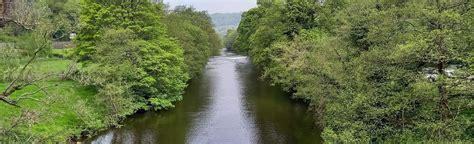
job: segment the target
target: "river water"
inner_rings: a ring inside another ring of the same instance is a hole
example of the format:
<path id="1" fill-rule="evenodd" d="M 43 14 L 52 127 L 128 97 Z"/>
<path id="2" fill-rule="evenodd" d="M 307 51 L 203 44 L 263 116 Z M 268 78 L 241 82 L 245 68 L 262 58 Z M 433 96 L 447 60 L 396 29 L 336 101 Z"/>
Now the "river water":
<path id="1" fill-rule="evenodd" d="M 121 128 L 110 129 L 102 134 L 87 140 L 86 143 L 96 143 L 100 144 L 119 143 L 129 144 L 133 143 L 194 144 L 248 144 L 259 143 L 278 144 L 282 143 L 295 144 L 317 144 L 322 142 L 320 136 L 321 130 L 316 126 L 310 113 L 305 105 L 291 100 L 287 93 L 282 92 L 279 87 L 274 87 L 259 79 L 259 72 L 249 61 L 247 57 L 237 55 L 224 49 L 220 55 L 211 58 L 201 75 L 191 80 L 185 93 L 183 101 L 176 103 L 176 107 L 167 111 L 155 112 L 148 112 L 135 115 L 126 120 Z"/>

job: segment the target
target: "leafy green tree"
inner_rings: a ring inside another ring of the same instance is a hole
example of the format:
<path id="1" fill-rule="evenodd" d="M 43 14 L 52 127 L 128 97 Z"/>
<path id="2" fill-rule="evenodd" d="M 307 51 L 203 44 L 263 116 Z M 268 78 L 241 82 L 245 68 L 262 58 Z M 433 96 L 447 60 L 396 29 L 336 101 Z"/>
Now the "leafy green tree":
<path id="1" fill-rule="evenodd" d="M 184 57 L 187 68 L 188 73 L 192 76 L 194 76 L 200 72 L 207 62 L 209 57 L 212 55 L 217 54 L 222 47 L 220 39 L 218 35 L 214 30 L 211 21 L 211 19 L 206 12 L 197 11 L 191 7 L 179 6 L 174 9 L 164 16 L 164 22 L 167 27 L 167 33 L 172 37 L 176 38 L 179 44 L 184 50 Z"/>
<path id="2" fill-rule="evenodd" d="M 472 93 L 472 10 L 472 1 L 461 0 L 449 1 L 372 0 L 354 3 L 342 0 L 329 0 L 319 5 L 309 1 L 290 1 L 283 3 L 263 4 L 244 14 L 238 31 L 238 36 L 234 45 L 238 49 L 248 52 L 254 62 L 264 70 L 264 76 L 273 82 L 281 85 L 288 91 L 293 92 L 294 96 L 308 101 L 324 129 L 323 135 L 324 141 L 351 143 L 397 141 L 469 141 L 472 137 Z"/>
<path id="3" fill-rule="evenodd" d="M 163 14 L 163 6 L 159 4 L 153 4 L 148 1 L 135 1 L 131 2 L 111 1 L 87 1 L 82 4 L 81 19 L 81 28 L 77 40 L 78 45 L 76 52 L 78 59 L 86 65 L 82 72 L 85 80 L 80 80 L 84 83 L 97 86 L 114 97 L 121 97 L 124 99 L 131 99 L 139 106 L 132 106 L 132 112 L 138 108 L 147 109 L 152 108 L 156 110 L 168 108 L 173 106 L 170 102 L 181 100 L 181 95 L 186 85 L 188 78 L 185 68 L 182 49 L 178 46 L 176 42 L 166 35 L 166 30 L 164 26 L 161 22 L 161 17 Z M 131 113 L 127 108 L 129 104 L 125 103 L 124 114 L 120 113 L 114 111 L 124 111 L 111 109 L 119 116 L 124 116 Z M 123 87 L 125 91 L 118 93 L 109 93 L 107 89 L 118 89 Z"/>
<path id="4" fill-rule="evenodd" d="M 131 2 L 113 1 L 99 1 L 85 0 L 81 5 L 81 24 L 80 22 L 81 27 L 78 32 L 77 43 L 77 48 L 76 52 L 80 59 L 81 60 L 88 60 L 95 50 L 94 48 L 97 44 L 97 42 L 106 29 L 130 29 L 141 39 L 152 41 L 158 41 L 163 38 L 166 38 L 166 31 L 163 24 L 160 21 L 163 14 L 163 6 L 158 4 L 153 4 L 145 0 Z M 174 51 L 172 49 L 168 51 Z"/>
<path id="5" fill-rule="evenodd" d="M 250 39 L 251 35 L 255 32 L 257 28 L 257 24 L 259 23 L 259 19 L 263 17 L 264 13 L 264 8 L 262 7 L 257 7 L 259 8 L 254 8 L 242 14 L 242 17 L 241 21 L 237 30 L 238 34 L 238 36 L 235 43 L 233 47 L 234 47 L 237 52 L 244 53 L 249 53 L 247 52 L 251 49 L 250 46 Z"/>
<path id="6" fill-rule="evenodd" d="M 235 50 L 235 48 L 233 46 L 235 42 L 237 37 L 238 37 L 238 32 L 237 34 L 236 30 L 232 29 L 229 29 L 226 34 L 224 38 L 224 45 L 225 47 L 230 49 Z"/>

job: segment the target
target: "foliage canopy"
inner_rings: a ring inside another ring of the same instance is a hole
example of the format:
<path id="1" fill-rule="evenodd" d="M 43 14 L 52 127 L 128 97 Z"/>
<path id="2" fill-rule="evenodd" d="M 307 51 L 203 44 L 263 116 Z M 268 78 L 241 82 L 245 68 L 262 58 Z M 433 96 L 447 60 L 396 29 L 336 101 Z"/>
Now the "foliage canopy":
<path id="1" fill-rule="evenodd" d="M 466 0 L 443 1 L 385 0 L 356 2 L 349 0 L 327 0 L 322 3 L 311 0 L 301 0 L 265 4 L 244 13 L 233 47 L 239 51 L 249 54 L 254 62 L 264 70 L 264 76 L 277 84 L 283 85 L 286 90 L 294 92 L 294 96 L 310 102 L 324 129 L 323 136 L 325 141 L 350 143 L 394 141 L 441 141 L 472 140 L 473 117 L 472 113 L 473 99 L 473 86 L 472 82 L 473 68 L 473 8 L 474 2 Z"/>

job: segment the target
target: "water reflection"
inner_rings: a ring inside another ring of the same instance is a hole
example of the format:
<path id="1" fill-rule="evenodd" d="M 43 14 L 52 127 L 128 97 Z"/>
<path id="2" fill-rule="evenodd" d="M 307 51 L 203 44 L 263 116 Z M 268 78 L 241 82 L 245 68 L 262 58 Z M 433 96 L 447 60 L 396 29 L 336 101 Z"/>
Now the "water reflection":
<path id="1" fill-rule="evenodd" d="M 187 143 L 227 143 L 238 142 L 243 144 L 250 143 L 255 143 L 255 139 L 253 136 L 253 128 L 252 123 L 243 108 L 242 95 L 242 88 L 240 83 L 240 79 L 238 79 L 238 72 L 235 66 L 240 63 L 248 63 L 247 57 L 237 56 L 223 51 L 220 56 L 212 58 L 209 63 L 207 69 L 204 73 L 212 82 L 212 89 L 210 92 L 211 102 L 202 116 L 195 119 L 196 123 L 192 126 L 188 136 Z"/>
<path id="2" fill-rule="evenodd" d="M 236 143 L 234 144 L 259 143 L 321 143 L 320 131 L 314 124 L 310 114 L 306 111 L 306 107 L 291 100 L 277 87 L 273 87 L 259 79 L 259 73 L 249 61 L 247 57 L 236 55 L 234 53 L 223 50 L 220 55 L 212 58 L 200 76 L 190 81 L 189 86 L 186 90 L 183 101 L 176 104 L 176 108 L 168 111 L 158 112 L 149 112 L 135 115 L 127 120 L 122 128 L 110 130 L 85 142 L 94 143 L 152 143 L 179 144 L 183 143 L 210 144 Z"/>

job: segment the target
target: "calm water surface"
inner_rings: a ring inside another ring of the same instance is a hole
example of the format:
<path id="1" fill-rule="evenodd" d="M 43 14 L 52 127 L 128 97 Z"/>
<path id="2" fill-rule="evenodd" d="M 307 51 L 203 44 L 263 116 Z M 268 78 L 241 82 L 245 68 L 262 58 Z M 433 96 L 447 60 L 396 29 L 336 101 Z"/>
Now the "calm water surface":
<path id="1" fill-rule="evenodd" d="M 249 61 L 247 57 L 237 55 L 224 50 L 221 55 L 211 58 L 200 76 L 191 80 L 184 96 L 184 100 L 176 104 L 176 108 L 167 111 L 157 112 L 149 112 L 132 116 L 125 122 L 121 128 L 112 129 L 86 141 L 86 143 L 100 144 L 119 143 L 129 144 L 133 143 L 194 144 L 252 144 L 256 143 L 273 144 L 287 143 L 292 144 L 321 144 L 320 131 L 314 124 L 311 114 L 306 110 L 306 106 L 291 100 L 286 93 L 282 92 L 279 87 L 273 87 L 263 81 L 259 80 L 259 73 Z"/>

